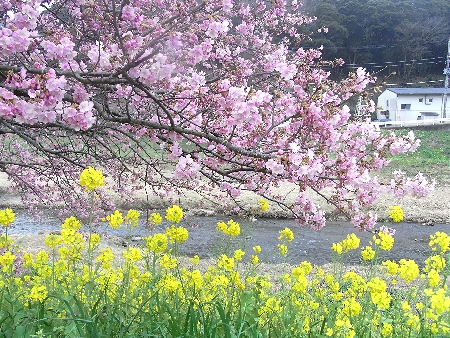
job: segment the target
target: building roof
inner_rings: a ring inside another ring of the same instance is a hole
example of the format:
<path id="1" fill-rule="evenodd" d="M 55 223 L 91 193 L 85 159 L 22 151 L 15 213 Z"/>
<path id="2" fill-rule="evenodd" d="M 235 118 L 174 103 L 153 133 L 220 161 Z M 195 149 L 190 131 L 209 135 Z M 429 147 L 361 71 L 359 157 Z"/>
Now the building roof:
<path id="1" fill-rule="evenodd" d="M 436 94 L 443 95 L 445 91 L 445 88 L 388 88 L 387 90 L 391 91 L 399 95 L 409 95 L 424 94 L 422 95 L 429 94 Z M 450 93 L 450 88 L 448 91 L 449 95 Z"/>

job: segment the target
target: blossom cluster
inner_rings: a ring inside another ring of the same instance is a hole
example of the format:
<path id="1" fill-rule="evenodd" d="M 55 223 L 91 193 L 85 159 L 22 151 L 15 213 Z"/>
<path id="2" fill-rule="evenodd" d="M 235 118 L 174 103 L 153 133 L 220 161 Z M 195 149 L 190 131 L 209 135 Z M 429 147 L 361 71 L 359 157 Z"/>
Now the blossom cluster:
<path id="1" fill-rule="evenodd" d="M 76 184 L 78 172 L 68 168 L 75 163 L 85 166 L 101 164 L 107 177 L 115 183 L 111 188 L 124 200 L 132 199 L 137 191 L 149 188 L 160 197 L 192 190 L 227 209 L 232 209 L 234 200 L 244 191 L 250 190 L 290 211 L 297 219 L 297 224 L 319 229 L 325 225 L 325 213 L 307 194 L 308 189 L 334 191 L 328 201 L 341 210 L 345 210 L 360 230 L 372 230 L 377 218 L 364 209 L 386 191 L 402 196 L 406 194 L 425 197 L 435 185 L 422 175 L 410 178 L 399 172 L 388 182 L 381 182 L 371 173 L 385 167 L 393 155 L 414 151 L 420 145 L 412 132 L 402 136 L 384 133 L 377 127 L 357 117 L 351 119 L 350 107 L 345 104 L 352 97 L 360 95 L 373 80 L 363 67 L 356 69 L 340 81 L 334 81 L 325 69 L 320 49 L 302 48 L 304 25 L 314 20 L 301 13 L 297 1 L 243 2 L 228 0 L 210 0 L 200 5 L 192 0 L 174 4 L 173 0 L 144 1 L 131 0 L 118 3 L 114 10 L 105 2 L 53 0 L 49 11 L 48 1 L 34 0 L 1 1 L 2 24 L 0 28 L 0 67 L 5 76 L 0 87 L 0 141 L 8 145 L 0 155 L 5 171 L 31 208 L 40 203 L 66 203 L 66 209 L 84 213 L 85 198 Z M 101 177 L 95 177 L 92 170 L 82 178 L 84 189 L 95 190 L 103 185 Z M 283 183 L 290 183 L 297 195 L 292 204 L 274 191 Z M 102 201 L 101 207 L 109 212 L 116 209 L 113 199 L 97 191 Z M 177 223 L 181 217 L 172 213 L 170 221 Z M 373 102 L 368 101 L 367 113 L 375 109 Z M 217 189 L 225 193 L 225 197 L 217 198 Z M 268 207 L 263 201 L 259 207 L 263 211 Z M 293 44 L 300 46 L 295 52 L 291 48 Z"/>

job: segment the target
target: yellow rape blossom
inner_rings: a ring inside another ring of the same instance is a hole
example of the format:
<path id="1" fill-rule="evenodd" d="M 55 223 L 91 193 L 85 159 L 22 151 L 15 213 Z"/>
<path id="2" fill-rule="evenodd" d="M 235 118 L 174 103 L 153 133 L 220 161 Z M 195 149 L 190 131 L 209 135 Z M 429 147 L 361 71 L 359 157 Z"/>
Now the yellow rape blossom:
<path id="1" fill-rule="evenodd" d="M 268 201 L 264 199 L 262 199 L 258 200 L 258 201 L 261 211 L 263 211 L 263 212 L 267 210 L 269 206 L 269 205 Z"/>
<path id="2" fill-rule="evenodd" d="M 36 301 L 43 302 L 46 298 L 48 294 L 48 293 L 47 289 L 45 285 L 34 285 L 31 290 L 27 297 L 31 299 L 31 300 Z"/>
<path id="3" fill-rule="evenodd" d="M 438 286 L 440 282 L 440 277 L 439 272 L 433 269 L 428 272 L 427 277 L 429 286 L 434 287 Z"/>
<path id="4" fill-rule="evenodd" d="M 383 327 L 382 328 L 381 333 L 383 337 L 391 337 L 393 332 L 393 326 L 389 323 L 383 323 Z"/>
<path id="5" fill-rule="evenodd" d="M 240 225 L 236 222 L 232 220 L 229 220 L 227 223 L 223 222 L 218 222 L 217 225 L 216 229 L 224 233 L 225 234 L 230 235 L 230 237 L 234 237 L 240 235 Z"/>
<path id="6" fill-rule="evenodd" d="M 127 261 L 134 262 L 140 261 L 143 257 L 140 249 L 139 248 L 135 248 L 131 247 L 127 249 L 127 250 L 123 252 L 123 256 Z"/>
<path id="7" fill-rule="evenodd" d="M 266 300 L 265 305 L 258 309 L 258 313 L 260 316 L 270 314 L 281 312 L 282 308 L 282 306 L 280 304 L 281 302 L 275 298 L 273 297 L 271 297 Z"/>
<path id="8" fill-rule="evenodd" d="M 61 236 L 54 234 L 49 234 L 45 239 L 45 243 L 48 247 L 53 249 L 54 248 L 58 245 L 62 243 L 62 239 Z"/>
<path id="9" fill-rule="evenodd" d="M 13 243 L 12 239 L 8 236 L 4 235 L 6 234 L 1 234 L 0 237 L 0 248 L 2 248 L 7 247 Z"/>
<path id="10" fill-rule="evenodd" d="M 68 229 L 76 231 L 77 230 L 80 228 L 81 228 L 82 224 L 78 219 L 73 216 L 66 218 L 62 225 L 61 224 L 62 229 Z"/>
<path id="11" fill-rule="evenodd" d="M 278 240 L 281 241 L 281 240 L 285 240 L 289 242 L 290 242 L 294 239 L 294 235 L 292 231 L 288 228 L 286 226 L 286 228 L 280 231 L 279 234 Z"/>
<path id="12" fill-rule="evenodd" d="M 80 180 L 79 182 L 82 187 L 85 187 L 85 190 L 88 191 L 94 190 L 99 187 L 104 185 L 104 177 L 102 173 L 102 171 L 94 169 L 93 167 L 87 167 L 89 168 L 84 169 L 80 175 Z"/>
<path id="13" fill-rule="evenodd" d="M 259 257 L 256 255 L 252 255 L 251 254 L 250 259 L 251 264 L 256 265 L 259 263 Z"/>
<path id="14" fill-rule="evenodd" d="M 198 255 L 196 255 L 191 258 L 190 259 L 190 260 L 193 265 L 197 265 L 199 263 L 200 259 Z"/>
<path id="15" fill-rule="evenodd" d="M 399 262 L 400 263 L 399 270 L 399 274 L 401 278 L 402 278 L 408 283 L 414 280 L 418 277 L 420 272 L 419 269 L 418 265 L 412 260 L 401 259 Z"/>
<path id="16" fill-rule="evenodd" d="M 222 254 L 217 260 L 217 266 L 220 268 L 224 268 L 225 270 L 230 271 L 234 268 L 234 258 L 228 256 L 224 254 Z"/>
<path id="17" fill-rule="evenodd" d="M 148 220 L 151 225 L 158 225 L 162 223 L 162 217 L 160 213 L 151 213 L 150 218 L 149 216 Z"/>
<path id="18" fill-rule="evenodd" d="M 92 250 L 100 243 L 101 239 L 100 235 L 97 233 L 93 233 L 90 235 L 89 242 L 89 249 Z"/>
<path id="19" fill-rule="evenodd" d="M 138 224 L 138 222 L 140 214 L 137 210 L 131 209 L 127 212 L 127 213 L 124 219 L 124 223 L 127 225 L 129 225 L 132 227 L 136 227 Z"/>
<path id="20" fill-rule="evenodd" d="M 170 257 L 168 254 L 164 254 L 159 258 L 159 262 L 160 266 L 166 269 L 172 269 L 176 267 L 177 265 L 177 259 L 175 258 Z"/>
<path id="21" fill-rule="evenodd" d="M 341 243 L 333 243 L 331 249 L 339 255 L 341 255 L 343 251 L 343 248 Z"/>
<path id="22" fill-rule="evenodd" d="M 370 246 L 366 246 L 361 252 L 362 257 L 364 261 L 369 261 L 373 259 L 374 259 L 376 252 Z"/>
<path id="23" fill-rule="evenodd" d="M 173 244 L 174 243 L 181 243 L 185 242 L 188 238 L 188 230 L 183 227 L 175 227 L 173 224 L 172 226 L 167 228 L 166 231 L 167 236 L 170 238 L 170 242 Z"/>
<path id="24" fill-rule="evenodd" d="M 166 234 L 160 233 L 156 233 L 155 235 L 147 237 L 146 240 L 146 245 L 149 250 L 155 253 L 160 253 L 164 252 L 167 248 L 168 244 L 168 238 Z"/>
<path id="25" fill-rule="evenodd" d="M 443 271 L 446 265 L 446 261 L 445 258 L 440 255 L 433 255 L 425 260 L 425 267 L 424 271 L 426 272 L 432 269 L 434 269 L 438 271 L 439 272 Z"/>
<path id="26" fill-rule="evenodd" d="M 233 256 L 236 261 L 241 261 L 243 256 L 245 255 L 245 252 L 240 249 L 238 249 L 234 252 L 234 256 Z"/>
<path id="27" fill-rule="evenodd" d="M 280 255 L 284 257 L 286 256 L 288 252 L 288 248 L 287 245 L 283 244 L 278 244 L 278 247 Z"/>
<path id="28" fill-rule="evenodd" d="M 450 251 L 450 236 L 447 234 L 443 232 L 436 232 L 435 235 L 430 235 L 430 239 L 429 246 L 432 247 L 432 250 L 435 251 L 439 248 L 440 252 L 443 253 Z"/>
<path id="29" fill-rule="evenodd" d="M 165 218 L 171 222 L 178 223 L 180 222 L 184 214 L 182 209 L 177 205 L 172 205 L 174 206 L 170 207 L 166 210 L 166 214 Z"/>
<path id="30" fill-rule="evenodd" d="M 17 256 L 13 255 L 9 250 L 2 255 L 0 255 L 0 264 L 3 268 L 3 271 L 6 272 L 8 271 L 9 267 L 13 264 L 16 257 Z"/>
<path id="31" fill-rule="evenodd" d="M 450 310 L 450 298 L 447 294 L 446 290 L 441 288 L 436 291 L 435 291 L 428 289 L 425 290 L 425 294 L 430 297 L 430 302 L 431 308 L 435 311 L 437 315 L 440 315 Z"/>
<path id="32" fill-rule="evenodd" d="M 4 227 L 6 227 L 10 225 L 15 219 L 15 214 L 11 208 L 8 208 L 0 210 L 0 224 Z"/>
<path id="33" fill-rule="evenodd" d="M 388 251 L 392 249 L 394 242 L 394 238 L 390 235 L 381 232 L 374 236 L 373 237 L 374 242 L 378 245 L 381 250 Z"/>
<path id="34" fill-rule="evenodd" d="M 360 239 L 353 233 L 352 234 L 348 234 L 345 239 L 338 243 L 333 243 L 331 249 L 337 253 L 339 255 L 340 255 L 344 252 L 345 253 L 351 250 L 357 249 L 358 248 L 360 243 Z"/>
<path id="35" fill-rule="evenodd" d="M 103 249 L 100 250 L 100 254 L 97 256 L 96 261 L 100 263 L 104 269 L 110 269 L 111 267 L 111 265 L 114 260 L 114 255 L 110 247 L 107 248 Z"/>
<path id="36" fill-rule="evenodd" d="M 120 211 L 116 210 L 115 210 L 113 214 L 106 216 L 107 217 L 101 220 L 105 220 L 108 222 L 112 229 L 116 229 L 120 228 L 120 227 L 123 222 L 123 215 Z"/>
<path id="37" fill-rule="evenodd" d="M 354 317 L 359 315 L 361 313 L 362 307 L 358 301 L 355 300 L 357 299 L 351 298 L 344 300 L 344 301 L 342 305 L 342 312 L 348 316 L 350 317 Z"/>
<path id="38" fill-rule="evenodd" d="M 402 208 L 400 206 L 396 205 L 394 206 L 389 206 L 389 208 L 388 212 L 389 216 L 392 220 L 392 221 L 396 223 L 401 222 L 404 218 L 404 212 Z"/>

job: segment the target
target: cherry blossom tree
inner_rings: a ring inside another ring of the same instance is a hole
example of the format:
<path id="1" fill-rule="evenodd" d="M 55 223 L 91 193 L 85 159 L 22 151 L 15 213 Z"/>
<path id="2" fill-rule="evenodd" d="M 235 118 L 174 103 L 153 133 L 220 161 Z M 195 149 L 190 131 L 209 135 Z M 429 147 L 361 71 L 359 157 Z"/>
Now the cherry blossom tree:
<path id="1" fill-rule="evenodd" d="M 253 191 L 292 214 L 299 224 L 319 229 L 325 224 L 324 214 L 306 192 L 329 188 L 331 195 L 323 196 L 341 212 L 349 216 L 360 230 L 374 228 L 376 216 L 361 211 L 386 190 L 401 194 L 425 195 L 433 187 L 423 176 L 407 179 L 402 173 L 397 173 L 390 184 L 382 184 L 370 173 L 388 165 L 388 155 L 413 151 L 419 144 L 412 133 L 405 137 L 383 134 L 374 125 L 352 118 L 344 101 L 364 91 L 371 80 L 362 68 L 339 82 L 331 81 L 323 65 L 339 66 L 339 61 L 322 62 L 320 50 L 300 48 L 305 36 L 297 32 L 297 28 L 310 22 L 295 0 L 253 1 L 248 3 L 232 0 L 103 0 L 0 0 L 0 137 L 3 147 L 0 156 L 0 170 L 6 173 L 29 206 L 63 201 L 67 208 L 86 215 L 86 195 L 78 185 L 78 177 L 83 168 L 93 166 L 102 170 L 111 188 L 127 201 L 133 199 L 133 192 L 146 186 L 159 197 L 188 188 L 214 200 L 215 190 L 225 193 L 234 209 L 240 207 L 238 197 L 244 190 Z M 293 204 L 273 193 L 273 188 L 287 181 L 295 187 L 297 196 Z M 114 208 L 114 200 L 100 188 L 101 207 L 106 210 Z"/>

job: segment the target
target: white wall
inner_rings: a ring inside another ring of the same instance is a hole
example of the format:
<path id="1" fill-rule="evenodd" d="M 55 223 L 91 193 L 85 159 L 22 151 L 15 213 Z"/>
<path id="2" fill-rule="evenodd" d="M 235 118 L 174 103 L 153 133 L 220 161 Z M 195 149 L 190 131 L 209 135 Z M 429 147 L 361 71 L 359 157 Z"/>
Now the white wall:
<path id="1" fill-rule="evenodd" d="M 382 119 L 387 118 L 383 115 L 381 115 L 381 110 L 389 110 L 389 118 L 393 121 L 397 121 L 416 120 L 420 115 L 422 119 L 430 119 L 441 118 L 442 102 L 443 96 L 438 94 L 432 95 L 419 94 L 409 95 L 398 95 L 388 90 L 386 90 L 379 96 L 377 106 L 377 119 Z M 434 112 L 438 114 L 435 116 L 423 116 L 421 112 Z M 402 105 L 406 105 L 410 104 L 410 109 L 402 109 Z M 422 102 L 418 101 L 422 98 Z"/>
<path id="2" fill-rule="evenodd" d="M 397 104 L 397 95 L 394 93 L 390 91 L 386 90 L 378 97 L 377 106 L 377 119 L 385 119 L 386 117 L 387 116 L 381 114 L 381 111 L 384 111 L 389 110 L 389 117 L 392 121 L 393 119 L 393 112 L 395 112 Z"/>
<path id="3" fill-rule="evenodd" d="M 420 116 L 422 112 L 434 112 L 439 114 L 433 118 L 441 118 L 442 95 L 400 95 L 397 100 L 397 118 L 394 120 L 413 120 Z M 402 104 L 410 104 L 410 110 L 402 110 L 401 107 Z M 422 102 L 419 102 L 419 99 L 422 99 Z M 426 117 L 431 119 L 431 116 Z M 429 101 L 432 100 L 432 102 Z"/>

